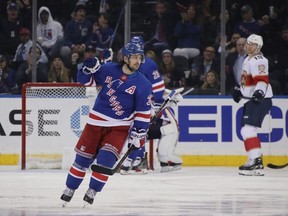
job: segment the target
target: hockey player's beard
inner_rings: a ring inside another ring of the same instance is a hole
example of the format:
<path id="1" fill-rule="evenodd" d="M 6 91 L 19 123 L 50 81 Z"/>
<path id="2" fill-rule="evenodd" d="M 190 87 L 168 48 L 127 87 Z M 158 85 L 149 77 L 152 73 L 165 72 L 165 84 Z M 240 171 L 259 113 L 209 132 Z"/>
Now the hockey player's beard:
<path id="1" fill-rule="evenodd" d="M 132 72 L 134 72 L 139 69 L 139 66 L 135 67 L 129 67 L 131 66 L 127 64 L 127 68 Z"/>

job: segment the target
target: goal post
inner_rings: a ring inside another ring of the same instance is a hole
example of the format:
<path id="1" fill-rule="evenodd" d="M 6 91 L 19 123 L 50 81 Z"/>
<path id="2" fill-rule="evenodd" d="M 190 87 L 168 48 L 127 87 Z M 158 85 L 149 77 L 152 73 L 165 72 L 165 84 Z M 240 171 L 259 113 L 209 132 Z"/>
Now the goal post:
<path id="1" fill-rule="evenodd" d="M 63 165 L 63 155 L 68 148 L 72 152 L 74 147 L 80 136 L 88 118 L 90 108 L 93 104 L 97 95 L 96 87 L 89 87 L 74 83 L 25 83 L 22 89 L 22 131 L 21 138 L 22 142 L 21 147 L 21 169 L 41 168 L 46 169 L 61 169 Z"/>

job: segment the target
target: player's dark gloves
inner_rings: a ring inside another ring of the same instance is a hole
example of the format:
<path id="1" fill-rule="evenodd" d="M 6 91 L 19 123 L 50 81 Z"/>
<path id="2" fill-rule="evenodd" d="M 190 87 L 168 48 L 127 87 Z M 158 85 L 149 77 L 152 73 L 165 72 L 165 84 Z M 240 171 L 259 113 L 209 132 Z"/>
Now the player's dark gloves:
<path id="1" fill-rule="evenodd" d="M 252 96 L 252 100 L 258 103 L 262 101 L 264 99 L 264 95 L 265 96 L 263 91 L 258 89 L 258 90 L 255 91 Z"/>
<path id="2" fill-rule="evenodd" d="M 238 85 L 234 87 L 234 90 L 232 96 L 233 96 L 233 100 L 237 103 L 239 103 L 239 101 L 240 101 L 242 96 L 243 96 L 240 90 L 240 86 Z"/>

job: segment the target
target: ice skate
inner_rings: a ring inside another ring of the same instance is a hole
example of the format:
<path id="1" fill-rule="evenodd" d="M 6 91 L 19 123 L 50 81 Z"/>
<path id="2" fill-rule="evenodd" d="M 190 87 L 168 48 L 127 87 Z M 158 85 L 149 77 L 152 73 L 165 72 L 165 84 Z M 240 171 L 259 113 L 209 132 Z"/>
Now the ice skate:
<path id="1" fill-rule="evenodd" d="M 148 169 L 147 153 L 148 152 L 145 152 L 145 154 L 143 158 L 141 160 L 141 164 L 140 162 L 139 168 Z"/>
<path id="2" fill-rule="evenodd" d="M 129 174 L 136 175 L 143 175 L 148 173 L 147 169 L 141 169 L 138 167 L 132 167 L 132 168 L 129 172 Z"/>
<path id="3" fill-rule="evenodd" d="M 164 162 L 160 162 L 161 169 L 160 172 L 169 172 L 179 170 L 182 168 L 182 163 L 178 163 L 170 162 L 166 163 Z"/>
<path id="4" fill-rule="evenodd" d="M 123 175 L 128 175 L 130 174 L 129 170 L 130 171 L 132 164 L 132 160 L 129 158 L 127 158 L 123 163 L 120 168 L 120 174 Z"/>
<path id="5" fill-rule="evenodd" d="M 83 208 L 84 208 L 88 205 L 92 205 L 95 197 L 97 193 L 96 191 L 90 188 L 89 188 L 86 193 L 84 197 L 83 196 L 84 204 Z"/>
<path id="6" fill-rule="evenodd" d="M 63 192 L 63 193 L 60 198 L 60 199 L 64 201 L 62 205 L 62 207 L 65 207 L 67 204 L 72 198 L 74 194 L 75 190 L 71 189 L 67 187 Z"/>
<path id="7" fill-rule="evenodd" d="M 131 170 L 128 172 L 131 174 L 140 175 L 147 174 L 147 162 L 146 162 L 145 161 L 145 158 L 143 158 L 137 157 L 133 163 Z M 145 162 L 146 163 L 146 166 L 145 168 Z"/>
<path id="8" fill-rule="evenodd" d="M 255 159 L 250 159 L 243 165 L 239 167 L 239 173 L 240 175 L 251 176 L 264 176 L 264 168 L 263 164 L 262 159 L 263 158 L 259 157 Z"/>

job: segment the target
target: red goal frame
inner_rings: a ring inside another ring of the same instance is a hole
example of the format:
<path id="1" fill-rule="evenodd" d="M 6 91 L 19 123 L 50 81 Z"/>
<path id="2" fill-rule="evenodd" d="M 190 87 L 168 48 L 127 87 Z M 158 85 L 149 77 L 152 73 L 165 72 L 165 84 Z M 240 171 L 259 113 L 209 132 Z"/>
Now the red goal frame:
<path id="1" fill-rule="evenodd" d="M 37 83 L 29 82 L 22 85 L 22 99 L 21 104 L 22 108 L 22 112 L 21 137 L 21 169 L 24 170 L 26 169 L 26 89 L 29 87 L 79 87 L 84 86 L 78 83 Z"/>

